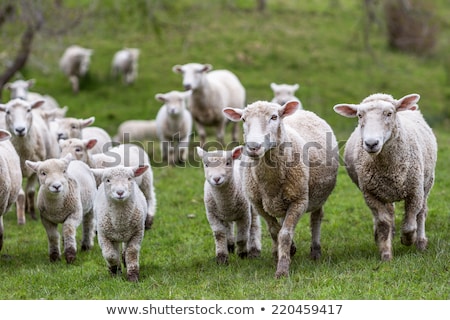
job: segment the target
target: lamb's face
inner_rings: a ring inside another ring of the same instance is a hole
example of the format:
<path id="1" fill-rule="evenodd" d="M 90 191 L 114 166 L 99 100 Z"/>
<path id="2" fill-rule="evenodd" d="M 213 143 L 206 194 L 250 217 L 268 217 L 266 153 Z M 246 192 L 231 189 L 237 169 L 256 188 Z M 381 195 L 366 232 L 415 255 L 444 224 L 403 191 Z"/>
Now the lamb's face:
<path id="1" fill-rule="evenodd" d="M 21 80 L 17 80 L 8 84 L 7 83 L 6 88 L 10 90 L 10 95 L 11 99 L 19 98 L 22 99 L 26 100 L 28 95 L 29 88 L 33 87 L 34 81 L 32 80 L 27 80 L 29 81 Z"/>
<path id="2" fill-rule="evenodd" d="M 295 96 L 295 91 L 299 88 L 298 84 L 293 85 L 283 84 L 277 84 L 271 83 L 271 87 L 274 93 L 274 99 L 271 101 L 277 103 L 281 105 L 283 105 L 287 102 L 293 100 L 298 100 Z"/>
<path id="3" fill-rule="evenodd" d="M 32 105 L 24 100 L 19 99 L 10 100 L 6 105 L 2 105 L 1 110 L 5 111 L 6 115 L 5 116 L 6 125 L 10 133 L 18 137 L 23 137 L 27 135 L 32 124 L 33 117 L 32 110 Z"/>
<path id="4" fill-rule="evenodd" d="M 62 193 L 68 189 L 68 173 L 67 175 L 68 162 L 62 159 L 50 159 L 39 163 L 36 171 L 39 181 L 41 187 L 45 192 L 56 195 Z"/>
<path id="5" fill-rule="evenodd" d="M 68 118 L 56 119 L 57 125 L 57 140 L 64 139 L 74 138 L 81 139 L 82 137 L 82 129 L 88 126 L 93 123 L 95 119 L 93 117 L 86 119 L 82 119 L 72 118 Z"/>
<path id="6" fill-rule="evenodd" d="M 175 66 L 174 71 L 182 74 L 183 78 L 182 84 L 185 90 L 194 90 L 199 88 L 205 75 L 212 67 L 206 64 L 206 65 L 195 63 L 190 63 L 180 66 Z"/>
<path id="7" fill-rule="evenodd" d="M 208 182 L 211 186 L 216 187 L 226 184 L 232 176 L 233 172 L 233 159 L 231 151 L 224 151 L 220 151 L 210 152 L 205 152 L 202 157 L 203 164 L 204 168 L 205 177 Z"/>
<path id="8" fill-rule="evenodd" d="M 102 181 L 105 190 L 106 196 L 115 201 L 119 202 L 124 201 L 129 198 L 132 191 L 135 183 L 133 171 L 129 168 L 121 166 L 116 167 L 104 169 L 102 177 Z"/>
<path id="9" fill-rule="evenodd" d="M 87 161 L 87 151 L 86 144 L 84 140 L 73 138 L 65 140 L 59 140 L 59 144 L 61 151 L 61 152 L 60 156 L 63 157 L 70 153 L 75 158 L 73 159 L 79 160 L 85 162 Z"/>
<path id="10" fill-rule="evenodd" d="M 180 115 L 183 111 L 185 107 L 185 99 L 184 95 L 180 94 L 172 94 L 170 95 L 166 95 L 166 103 L 165 101 L 166 110 L 169 116 L 175 117 Z"/>

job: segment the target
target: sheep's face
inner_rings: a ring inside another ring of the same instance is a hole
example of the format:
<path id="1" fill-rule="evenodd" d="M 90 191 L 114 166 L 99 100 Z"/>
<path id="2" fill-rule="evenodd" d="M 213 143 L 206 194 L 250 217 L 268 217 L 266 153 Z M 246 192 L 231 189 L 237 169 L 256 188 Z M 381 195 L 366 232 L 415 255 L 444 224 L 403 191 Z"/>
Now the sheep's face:
<path id="1" fill-rule="evenodd" d="M 72 139 L 62 140 L 64 139 L 59 140 L 59 144 L 61 152 L 61 157 L 65 156 L 70 153 L 74 158 L 74 159 L 82 161 L 86 163 L 88 160 L 88 156 L 87 152 L 96 144 L 97 140 L 95 139 L 84 139 L 70 138 Z"/>
<path id="2" fill-rule="evenodd" d="M 42 162 L 36 162 L 39 164 L 34 167 L 34 169 L 37 174 L 41 188 L 47 193 L 56 195 L 68 190 L 68 182 L 69 178 L 67 172 L 69 162 L 63 159 L 49 159 Z"/>
<path id="3" fill-rule="evenodd" d="M 106 195 L 110 199 L 115 202 L 122 202 L 128 199 L 135 189 L 136 185 L 135 178 L 143 174 L 150 166 L 146 165 L 139 167 L 125 167 L 120 165 L 115 167 L 102 169 L 92 169 L 95 175 L 101 175 L 101 179 L 103 184 Z"/>
<path id="4" fill-rule="evenodd" d="M 272 83 L 271 86 L 272 89 L 274 94 L 274 97 L 272 101 L 278 103 L 279 105 L 283 105 L 289 101 L 293 100 L 297 100 L 299 99 L 295 97 L 295 93 L 299 86 L 298 84 L 293 85 L 283 84 L 278 84 Z"/>
<path id="5" fill-rule="evenodd" d="M 82 129 L 88 126 L 94 122 L 94 118 L 92 116 L 91 118 L 85 119 L 68 118 L 56 119 L 57 125 L 57 139 L 66 139 L 73 138 L 82 139 Z"/>
<path id="6" fill-rule="evenodd" d="M 27 135 L 29 131 L 32 124 L 33 116 L 32 109 L 39 107 L 45 102 L 42 100 L 36 101 L 31 104 L 24 100 L 20 99 L 13 99 L 4 105 L 0 105 L 0 111 L 4 111 L 6 113 L 5 118 L 6 125 L 9 131 L 14 135 L 18 137 L 23 137 Z"/>
<path id="7" fill-rule="evenodd" d="M 205 151 L 199 147 L 197 147 L 197 151 L 198 155 L 202 158 L 204 168 L 205 178 L 208 183 L 213 187 L 217 187 L 225 185 L 232 179 L 233 173 L 233 168 L 234 160 L 240 157 L 242 148 L 238 147 L 230 151 L 225 151 L 221 150 L 210 152 Z"/>
<path id="8" fill-rule="evenodd" d="M 177 65 L 173 67 L 173 71 L 182 74 L 183 78 L 183 82 L 182 83 L 185 90 L 195 90 L 200 87 L 203 80 L 205 74 L 212 69 L 212 66 L 208 64 L 189 63 L 184 65 Z"/>
<path id="9" fill-rule="evenodd" d="M 10 98 L 13 99 L 17 98 L 25 100 L 27 99 L 29 89 L 34 85 L 34 80 L 26 80 L 28 81 L 22 80 L 17 80 L 13 82 L 6 84 L 6 88 L 10 90 Z"/>
<path id="10" fill-rule="evenodd" d="M 182 92 L 178 91 L 171 91 L 167 93 L 160 93 L 156 94 L 155 98 L 160 101 L 164 103 L 164 107 L 169 117 L 177 117 L 182 114 L 184 110 L 187 106 L 187 98 L 191 95 L 191 91 Z"/>

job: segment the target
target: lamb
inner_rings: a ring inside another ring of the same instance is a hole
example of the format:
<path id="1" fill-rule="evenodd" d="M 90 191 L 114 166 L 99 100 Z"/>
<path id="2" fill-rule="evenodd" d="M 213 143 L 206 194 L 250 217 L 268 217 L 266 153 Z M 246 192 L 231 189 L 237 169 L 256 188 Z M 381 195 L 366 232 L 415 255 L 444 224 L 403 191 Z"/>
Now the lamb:
<path id="1" fill-rule="evenodd" d="M 149 141 L 154 141 L 158 139 L 157 133 L 156 120 L 127 120 L 121 123 L 116 134 L 113 138 L 113 141 L 121 143 L 126 143 L 134 141 L 140 141 L 138 142 Z"/>
<path id="2" fill-rule="evenodd" d="M 139 258 L 141 245 L 144 235 L 144 229 L 147 212 L 147 207 L 145 197 L 137 185 L 136 178 L 142 175 L 145 171 L 149 169 L 149 165 L 145 165 L 140 167 L 130 167 L 118 166 L 110 168 L 98 169 L 91 169 L 95 175 L 101 176 L 102 184 L 99 186 L 94 205 L 94 211 L 97 221 L 97 228 L 98 242 L 101 248 L 103 257 L 106 261 L 111 274 L 115 275 L 121 272 L 121 268 L 119 247 L 122 242 L 122 258 L 124 265 L 127 270 L 127 280 L 134 282 L 139 281 Z"/>
<path id="3" fill-rule="evenodd" d="M 1 195 L 0 200 L 0 252 L 3 246 L 3 237 L 4 231 L 3 216 L 11 207 L 13 203 L 16 203 L 16 208 L 19 225 L 25 223 L 25 215 L 24 211 L 25 201 L 25 197 L 23 193 L 21 193 L 22 175 L 20 168 L 20 160 L 18 155 L 10 141 L 11 134 L 7 131 L 0 129 L 0 191 Z"/>
<path id="4" fill-rule="evenodd" d="M 35 186 L 37 182 L 37 175 L 25 165 L 25 160 L 40 161 L 59 156 L 59 152 L 56 141 L 51 135 L 45 122 L 37 111 L 33 111 L 40 107 L 45 102 L 41 100 L 31 103 L 21 99 L 14 99 L 5 104 L 0 104 L 0 111 L 5 112 L 5 116 L 6 126 L 11 134 L 12 132 L 11 141 L 19 156 L 20 160 L 20 165 L 23 177 L 27 179 L 26 190 L 26 212 L 30 214 L 33 219 L 37 219 L 35 212 L 34 206 Z"/>
<path id="5" fill-rule="evenodd" d="M 186 107 L 186 101 L 191 94 L 191 91 L 182 92 L 178 91 L 172 91 L 165 93 L 159 93 L 155 95 L 156 99 L 165 103 L 158 112 L 156 117 L 157 133 L 161 145 L 162 157 L 164 161 L 167 161 L 171 164 L 185 162 L 188 156 L 188 149 L 190 141 L 190 137 L 192 132 L 192 116 Z"/>
<path id="6" fill-rule="evenodd" d="M 204 201 L 207 218 L 214 235 L 216 250 L 216 262 L 219 264 L 228 264 L 228 260 L 229 252 L 234 252 L 235 244 L 233 225 L 236 224 L 237 230 L 237 234 L 236 243 L 238 256 L 242 258 L 249 257 L 259 257 L 261 252 L 261 231 L 259 215 L 252 210 L 244 194 L 241 179 L 241 169 L 239 157 L 241 156 L 242 148 L 237 147 L 230 151 L 225 151 L 219 150 L 212 152 L 208 152 L 197 146 L 197 153 L 202 159 L 204 166 L 205 177 L 204 190 Z"/>
<path id="7" fill-rule="evenodd" d="M 200 145 L 203 146 L 206 140 L 206 135 L 205 126 L 215 127 L 217 131 L 216 137 L 220 143 L 224 144 L 225 128 L 228 120 L 222 115 L 222 109 L 226 107 L 244 108 L 246 100 L 246 91 L 236 75 L 227 70 L 217 70 L 211 71 L 213 67 L 209 64 L 189 63 L 182 65 L 177 65 L 173 66 L 172 70 L 183 75 L 183 85 L 185 90 L 192 90 L 189 103 L 189 109 L 196 125 L 197 132 L 200 137 Z M 232 136 L 233 141 L 238 141 L 238 127 L 235 122 L 233 125 Z"/>
<path id="8" fill-rule="evenodd" d="M 93 174 L 88 166 L 81 161 L 73 160 L 71 154 L 65 157 L 60 159 L 55 158 L 36 162 L 27 160 L 26 165 L 38 175 L 40 186 L 38 194 L 37 203 L 40 213 L 42 223 L 46 231 L 48 239 L 48 252 L 51 263 L 61 259 L 60 244 L 60 235 L 58 231 L 58 225 L 62 223 L 62 231 L 65 259 L 68 264 L 75 262 L 77 250 L 76 230 L 81 223 L 83 224 L 83 233 L 81 247 L 83 251 L 92 249 L 94 244 L 94 238 L 95 234 L 93 209 L 95 196 L 97 191 Z"/>
<path id="9" fill-rule="evenodd" d="M 427 199 L 434 182 L 435 168 L 437 157 L 437 142 L 432 130 L 427 124 L 418 108 L 417 104 L 420 98 L 419 94 L 409 94 L 397 100 L 388 94 L 376 93 L 367 97 L 359 104 L 336 104 L 333 109 L 339 114 L 346 117 L 358 117 L 358 124 L 348 140 L 344 152 L 344 158 L 347 171 L 352 180 L 362 192 L 367 205 L 371 210 L 373 215 L 375 240 L 377 244 L 382 261 L 390 261 L 393 257 L 392 242 L 395 229 L 394 202 L 405 200 L 405 211 L 403 219 L 401 240 L 402 244 L 409 246 L 415 244 L 418 250 L 422 251 L 427 248 L 428 240 L 425 233 L 425 222 L 428 212 Z"/>
<path id="10" fill-rule="evenodd" d="M 89 69 L 90 62 L 93 51 L 92 49 L 88 49 L 77 45 L 72 45 L 67 48 L 60 59 L 59 64 L 61 71 L 68 77 L 72 87 L 72 91 L 75 93 L 78 93 L 80 88 L 79 85 L 80 78 L 84 77 L 87 73 Z"/>
<path id="11" fill-rule="evenodd" d="M 126 48 L 117 52 L 116 52 L 113 58 L 112 63 L 112 73 L 113 77 L 117 77 L 120 73 L 123 77 L 123 81 L 125 84 L 129 84 L 133 83 L 136 79 L 138 74 L 138 61 L 140 50 L 136 48 Z"/>
<path id="12" fill-rule="evenodd" d="M 311 212 L 310 223 L 312 237 L 310 257 L 315 260 L 321 257 L 320 230 L 324 204 L 335 186 L 339 162 L 337 142 L 330 125 L 310 111 L 298 110 L 299 102 L 291 101 L 282 106 L 266 101 L 258 101 L 249 105 L 243 110 L 235 108 L 224 108 L 224 114 L 231 120 L 244 122 L 244 156 L 243 182 L 245 193 L 253 208 L 266 220 L 273 244 L 272 252 L 277 264 L 275 277 L 279 278 L 288 275 L 291 258 L 296 252 L 294 237 L 295 228 L 301 216 L 307 212 Z"/>
<path id="13" fill-rule="evenodd" d="M 270 101 L 272 102 L 280 104 L 278 105 L 283 105 L 289 101 L 290 101 L 294 100 L 299 102 L 299 109 L 303 109 L 302 103 L 301 102 L 299 98 L 295 96 L 295 92 L 299 89 L 299 85 L 297 84 L 289 85 L 291 84 L 277 84 L 273 82 L 269 85 L 273 91 L 274 95 L 274 98 Z"/>

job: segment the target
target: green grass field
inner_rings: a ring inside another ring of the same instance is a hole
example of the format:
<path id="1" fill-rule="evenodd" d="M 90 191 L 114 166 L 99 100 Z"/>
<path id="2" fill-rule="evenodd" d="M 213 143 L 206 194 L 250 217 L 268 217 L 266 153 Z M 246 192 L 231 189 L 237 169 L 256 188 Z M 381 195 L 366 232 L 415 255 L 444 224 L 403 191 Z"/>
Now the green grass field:
<path id="1" fill-rule="evenodd" d="M 343 299 L 449 299 L 450 223 L 450 138 L 448 105 L 450 98 L 450 59 L 448 55 L 450 32 L 448 21 L 450 6 L 445 0 L 435 0 L 436 18 L 440 26 L 438 48 L 433 55 L 424 57 L 393 51 L 387 48 L 381 8 L 377 12 L 379 24 L 372 24 L 370 40 L 373 56 L 365 49 L 363 40 L 364 12 L 358 0 L 312 1 L 269 0 L 266 13 L 255 12 L 253 0 L 225 1 L 184 0 L 180 1 L 63 1 L 75 12 L 83 12 L 81 23 L 63 35 L 50 36 L 48 30 L 61 21 L 57 13 L 46 12 L 47 24 L 34 42 L 34 50 L 21 77 L 36 79 L 35 91 L 52 95 L 61 105 L 69 107 L 68 116 L 83 118 L 95 115 L 96 123 L 114 136 L 117 126 L 126 119 L 152 119 L 161 105 L 154 98 L 156 93 L 182 89 L 180 76 L 171 71 L 172 65 L 193 62 L 211 63 L 216 69 L 227 68 L 236 73 L 246 88 L 249 102 L 272 99 L 269 82 L 301 84 L 298 94 L 305 108 L 313 111 L 328 121 L 343 145 L 357 123 L 335 114 L 331 107 L 338 103 L 356 103 L 374 92 L 387 92 L 398 98 L 410 93 L 421 94 L 420 108 L 437 135 L 439 148 L 435 185 L 429 198 L 429 214 L 426 227 L 429 244 L 428 251 L 421 253 L 414 248 L 401 245 L 398 232 L 394 240 L 394 260 L 388 263 L 381 263 L 373 236 L 372 216 L 360 193 L 341 165 L 336 187 L 325 207 L 325 217 L 322 227 L 322 258 L 317 263 L 309 260 L 309 217 L 301 219 L 296 232 L 297 253 L 292 260 L 289 277 L 277 280 L 271 254 L 271 240 L 263 223 L 263 251 L 260 259 L 242 260 L 233 255 L 228 266 L 217 266 L 214 256 L 214 242 L 205 214 L 203 202 L 203 170 L 197 161 L 185 167 L 167 167 L 158 165 L 158 147 L 153 154 L 155 183 L 158 206 L 153 229 L 146 233 L 141 252 L 141 275 L 139 283 L 128 283 L 124 277 L 110 277 L 97 242 L 93 251 L 79 253 L 73 266 L 64 262 L 50 263 L 47 254 L 47 237 L 40 221 L 27 220 L 26 225 L 17 226 L 14 209 L 4 216 L 5 240 L 0 259 L 0 299 Z M 59 70 L 57 62 L 65 47 L 74 43 L 94 49 L 90 74 L 82 81 L 79 95 L 72 94 L 68 81 Z M 110 65 L 113 53 L 125 46 L 141 48 L 137 83 L 127 87 L 110 78 Z M 17 23 L 8 22 L 0 27 L 0 68 L 14 55 L 19 39 Z M 396 226 L 401 226 L 403 204 L 397 204 Z"/>

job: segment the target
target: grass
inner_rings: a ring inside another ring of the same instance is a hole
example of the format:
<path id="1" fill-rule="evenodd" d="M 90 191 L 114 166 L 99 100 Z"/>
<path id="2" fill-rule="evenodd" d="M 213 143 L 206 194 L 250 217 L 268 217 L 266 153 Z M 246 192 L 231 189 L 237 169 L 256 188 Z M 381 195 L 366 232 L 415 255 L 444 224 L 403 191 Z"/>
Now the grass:
<path id="1" fill-rule="evenodd" d="M 14 211 L 5 214 L 5 241 L 0 258 L 1 277 L 0 299 L 311 299 L 449 299 L 450 185 L 450 143 L 448 101 L 450 94 L 446 53 L 450 29 L 445 23 L 450 7 L 444 0 L 435 1 L 441 28 L 438 52 L 428 58 L 388 51 L 382 27 L 373 25 L 370 41 L 375 59 L 364 49 L 361 30 L 363 13 L 358 0 L 294 2 L 285 0 L 269 1 L 266 14 L 252 11 L 254 1 L 132 1 L 109 0 L 100 2 L 82 1 L 66 1 L 67 5 L 84 11 L 82 23 L 66 35 L 51 38 L 43 33 L 35 40 L 34 51 L 22 76 L 37 79 L 35 91 L 51 94 L 63 105 L 69 106 L 69 116 L 82 117 L 96 116 L 95 124 L 104 128 L 113 135 L 119 123 L 132 118 L 154 118 L 160 105 L 154 98 L 154 94 L 181 88 L 181 77 L 171 72 L 172 65 L 192 61 L 212 63 L 215 68 L 228 68 L 238 74 L 247 90 L 248 102 L 271 99 L 270 82 L 300 83 L 299 95 L 305 108 L 314 111 L 329 122 L 342 144 L 354 128 L 355 122 L 336 115 L 332 110 L 332 105 L 343 102 L 356 103 L 371 93 L 383 91 L 398 97 L 414 92 L 421 94 L 421 109 L 438 136 L 439 149 L 436 182 L 429 199 L 429 216 L 427 222 L 428 250 L 420 254 L 415 248 L 401 246 L 398 234 L 394 241 L 394 260 L 381 264 L 373 237 L 371 215 L 360 194 L 341 166 L 336 187 L 326 205 L 322 234 L 323 256 L 319 262 L 308 260 L 310 236 L 307 217 L 302 218 L 296 230 L 297 255 L 293 258 L 289 278 L 274 280 L 275 267 L 270 252 L 271 242 L 264 225 L 262 258 L 254 260 L 242 260 L 232 255 L 229 266 L 217 266 L 214 259 L 214 241 L 203 209 L 203 171 L 197 163 L 183 168 L 153 166 L 158 207 L 154 228 L 146 234 L 141 251 L 141 281 L 129 284 L 124 277 L 110 278 L 98 245 L 90 252 L 81 252 L 72 266 L 64 262 L 50 263 L 47 256 L 47 241 L 44 229 L 39 221 L 28 220 L 26 225 L 18 227 Z M 95 50 L 89 76 L 83 81 L 78 96 L 71 93 L 69 83 L 59 71 L 56 62 L 66 45 L 77 43 Z M 109 78 L 109 66 L 113 53 L 123 46 L 138 47 L 142 49 L 138 81 L 129 88 Z M 18 38 L 10 23 L 0 27 L 0 62 L 4 63 L 14 52 L 13 40 Z M 397 225 L 401 225 L 402 207 L 397 205 Z"/>

